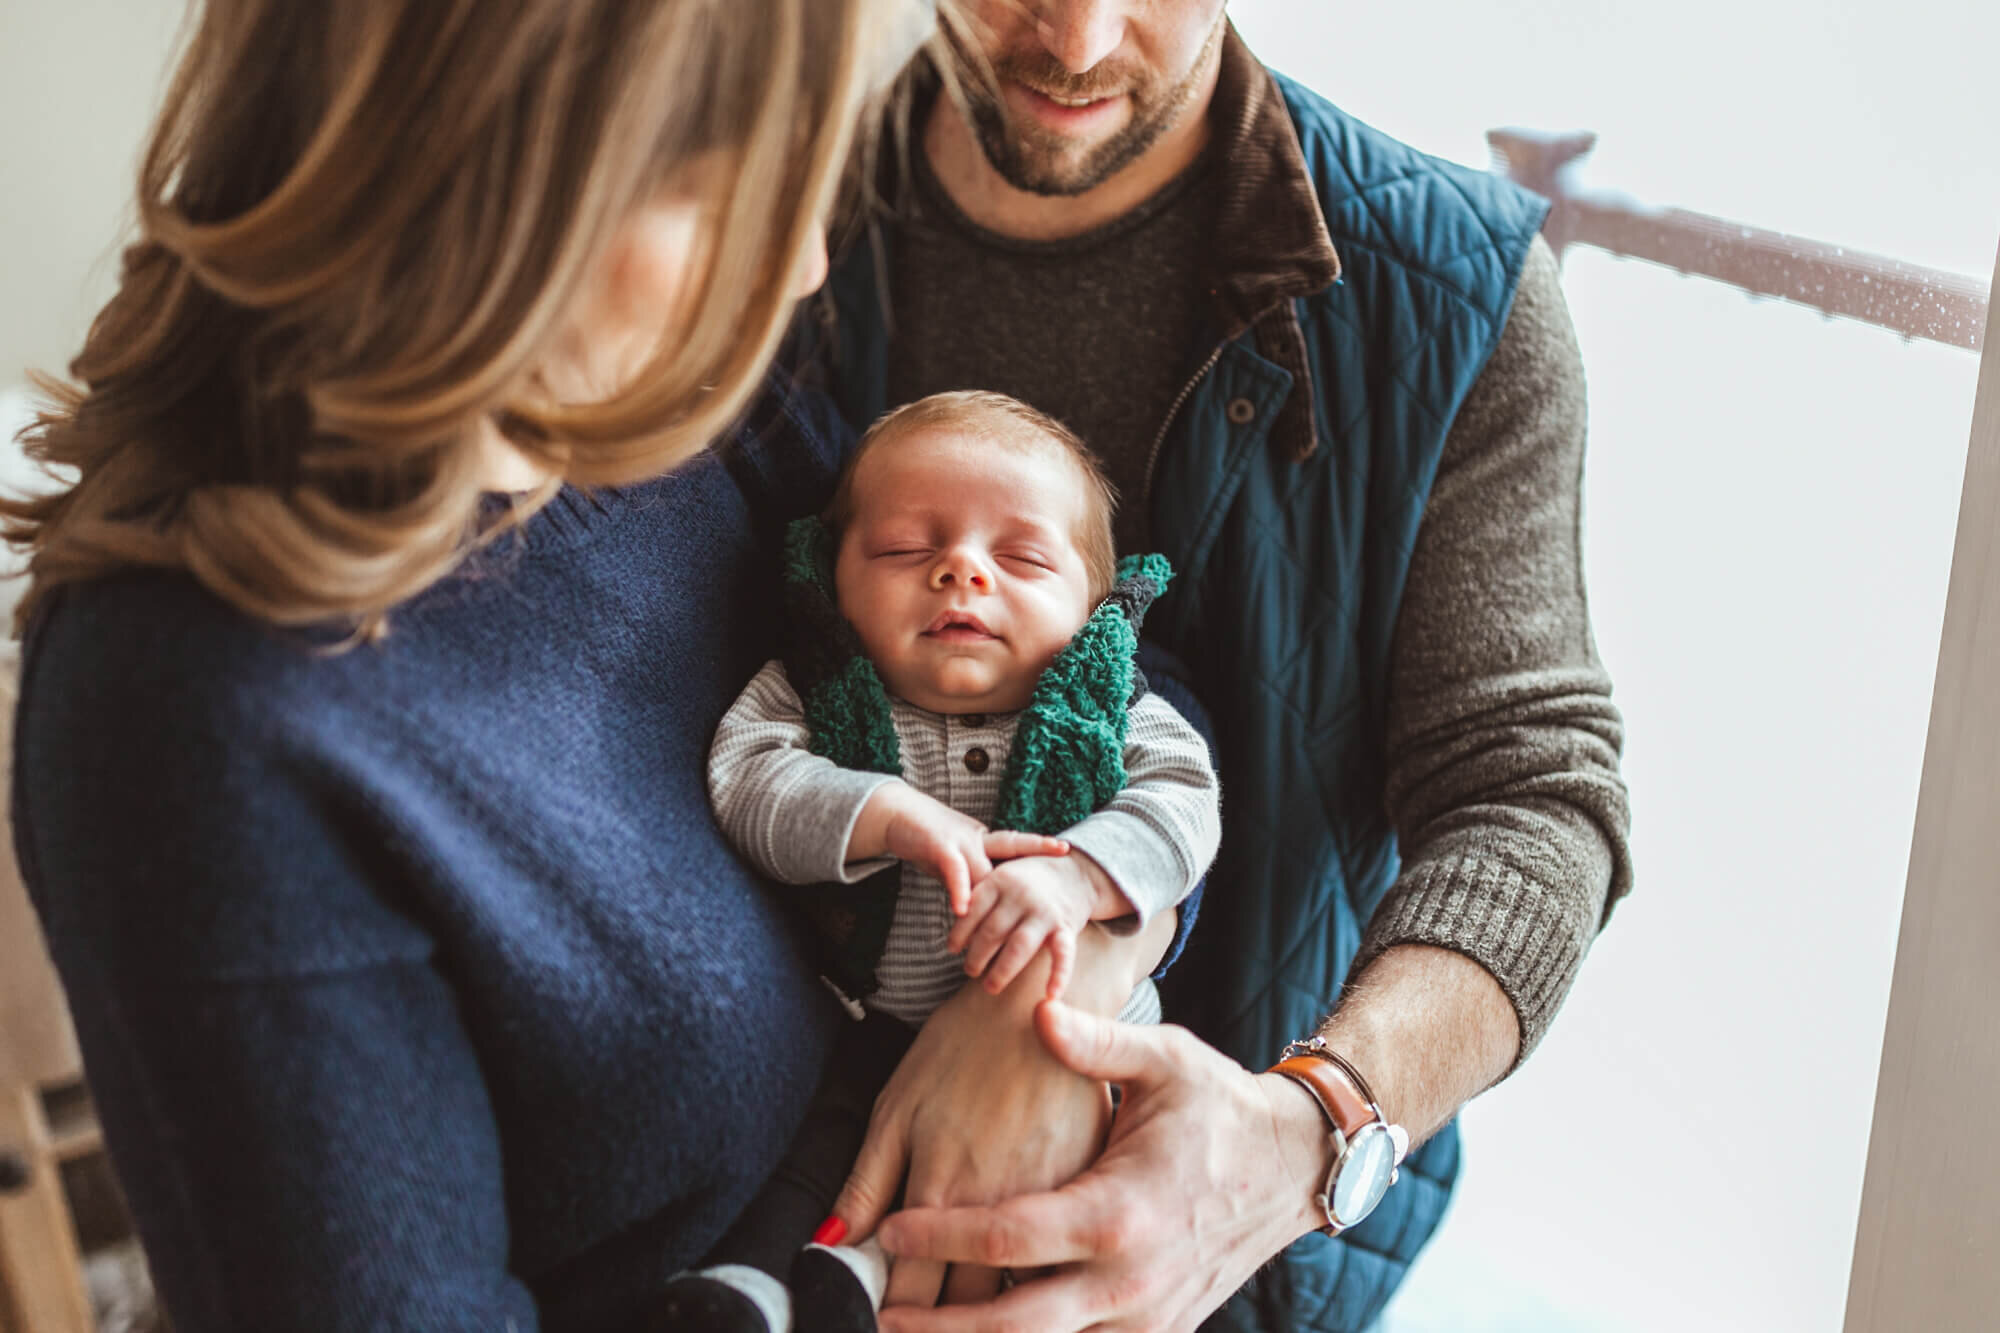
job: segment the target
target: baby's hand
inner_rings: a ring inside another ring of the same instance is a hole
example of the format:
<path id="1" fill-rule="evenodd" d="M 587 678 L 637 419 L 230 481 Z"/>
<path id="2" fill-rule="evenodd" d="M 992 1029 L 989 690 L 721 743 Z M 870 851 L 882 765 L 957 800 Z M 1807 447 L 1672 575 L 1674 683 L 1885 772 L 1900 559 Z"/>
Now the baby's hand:
<path id="1" fill-rule="evenodd" d="M 893 782 L 878 789 L 864 809 L 862 823 L 880 820 L 884 853 L 927 868 L 944 884 L 954 915 L 965 915 L 973 888 L 993 872 L 995 862 L 1026 856 L 1058 859 L 1068 853 L 1068 844 L 1059 839 L 1012 831 L 989 831 L 984 825 L 903 783 Z"/>
<path id="2" fill-rule="evenodd" d="M 1031 855 L 1007 862 L 974 884 L 970 906 L 947 939 L 948 949 L 965 951 L 965 970 L 970 977 L 985 976 L 986 990 L 996 994 L 1003 990 L 1045 945 L 1052 956 L 1046 997 L 1059 999 L 1074 968 L 1077 935 L 1090 919 L 1099 893 L 1080 857 Z"/>

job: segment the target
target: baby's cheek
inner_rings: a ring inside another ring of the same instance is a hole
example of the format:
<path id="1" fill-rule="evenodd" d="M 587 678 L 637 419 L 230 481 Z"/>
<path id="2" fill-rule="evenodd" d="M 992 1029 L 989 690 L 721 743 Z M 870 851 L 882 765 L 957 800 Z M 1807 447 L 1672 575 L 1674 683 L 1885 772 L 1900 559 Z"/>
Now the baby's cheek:
<path id="1" fill-rule="evenodd" d="M 893 694 L 907 699 L 914 694 L 926 692 L 932 684 L 927 672 L 920 666 L 906 663 L 892 657 L 873 655 L 871 658 L 885 686 Z"/>
<path id="2" fill-rule="evenodd" d="M 846 595 L 841 597 L 838 604 L 840 612 L 854 628 L 866 653 L 872 658 L 878 658 L 892 646 L 892 638 L 887 631 L 887 614 L 881 598 L 872 595 L 866 582 L 857 582 L 851 587 L 840 589 Z"/>

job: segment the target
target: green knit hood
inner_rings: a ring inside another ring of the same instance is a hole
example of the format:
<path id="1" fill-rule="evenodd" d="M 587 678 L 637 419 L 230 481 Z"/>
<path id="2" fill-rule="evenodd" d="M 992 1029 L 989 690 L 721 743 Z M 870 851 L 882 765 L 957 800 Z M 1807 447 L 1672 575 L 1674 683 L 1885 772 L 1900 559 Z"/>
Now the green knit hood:
<path id="1" fill-rule="evenodd" d="M 1134 661 L 1143 615 L 1173 577 L 1164 556 L 1144 555 L 1121 559 L 1111 591 L 1045 670 L 1021 716 L 1003 778 L 996 827 L 1056 835 L 1101 807 L 1127 785 L 1123 756 L 1129 709 L 1148 688 Z M 903 769 L 887 691 L 850 624 L 838 609 L 832 574 L 836 552 L 833 534 L 817 516 L 795 520 L 787 530 L 784 569 L 785 664 L 811 733 L 811 749 L 844 768 L 900 775 Z M 893 867 L 854 885 L 813 885 L 800 899 L 831 947 L 829 978 L 850 995 L 863 996 L 876 989 L 874 970 L 887 939 L 899 885 L 898 869 Z"/>

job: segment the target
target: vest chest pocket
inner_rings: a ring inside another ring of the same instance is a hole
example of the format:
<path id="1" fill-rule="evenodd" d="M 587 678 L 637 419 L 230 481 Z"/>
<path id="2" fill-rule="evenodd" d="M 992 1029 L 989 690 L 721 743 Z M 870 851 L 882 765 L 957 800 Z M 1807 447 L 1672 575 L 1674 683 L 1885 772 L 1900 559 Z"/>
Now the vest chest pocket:
<path id="1" fill-rule="evenodd" d="M 1185 401 L 1162 446 L 1149 496 L 1155 547 L 1170 559 L 1183 582 L 1183 595 L 1165 600 L 1155 614 L 1167 622 L 1159 628 L 1170 634 L 1182 628 L 1200 600 L 1194 589 L 1206 585 L 1206 565 L 1250 467 L 1270 450 L 1270 429 L 1292 388 L 1292 376 L 1248 346 L 1254 334 L 1247 334 L 1225 347 L 1206 378 Z"/>

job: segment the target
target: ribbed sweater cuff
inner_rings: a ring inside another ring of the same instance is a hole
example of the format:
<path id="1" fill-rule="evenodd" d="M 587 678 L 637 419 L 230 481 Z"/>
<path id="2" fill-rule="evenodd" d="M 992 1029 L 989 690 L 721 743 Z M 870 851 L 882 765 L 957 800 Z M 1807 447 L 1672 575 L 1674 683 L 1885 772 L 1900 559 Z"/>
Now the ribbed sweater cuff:
<path id="1" fill-rule="evenodd" d="M 1521 1034 L 1515 1069 L 1537 1045 L 1572 984 L 1596 924 L 1586 907 L 1534 880 L 1504 862 L 1468 855 L 1450 855 L 1409 865 L 1370 920 L 1350 976 L 1356 976 L 1382 952 L 1397 945 L 1420 944 L 1450 949 L 1472 959 L 1494 976 L 1515 1009 Z"/>

